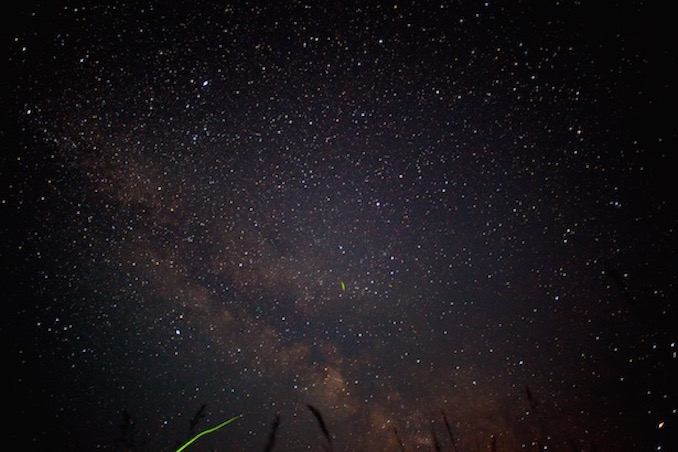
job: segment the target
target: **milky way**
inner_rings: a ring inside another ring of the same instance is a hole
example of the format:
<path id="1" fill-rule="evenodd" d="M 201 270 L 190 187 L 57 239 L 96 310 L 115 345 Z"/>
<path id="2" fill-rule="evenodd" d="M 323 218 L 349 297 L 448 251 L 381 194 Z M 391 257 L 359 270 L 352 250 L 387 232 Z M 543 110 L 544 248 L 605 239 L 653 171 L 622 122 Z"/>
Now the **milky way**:
<path id="1" fill-rule="evenodd" d="M 2 328 L 10 370 L 10 390 L 22 400 L 11 410 L 11 443 L 72 450 L 170 450 L 200 431 L 241 413 L 243 418 L 195 442 L 194 450 L 264 450 L 276 415 L 280 415 L 274 450 L 320 450 L 327 441 L 308 403 L 322 415 L 335 450 L 592 450 L 644 450 L 675 445 L 678 399 L 675 388 L 676 202 L 670 194 L 675 125 L 661 111 L 673 98 L 673 79 L 664 69 L 676 63 L 660 14 L 638 5 L 595 9 L 568 2 L 508 6 L 489 2 L 416 6 L 401 4 L 193 2 L 189 7 L 159 2 L 66 3 L 59 6 L 21 6 L 4 35 L 9 73 L 2 167 L 3 262 L 8 310 Z"/>

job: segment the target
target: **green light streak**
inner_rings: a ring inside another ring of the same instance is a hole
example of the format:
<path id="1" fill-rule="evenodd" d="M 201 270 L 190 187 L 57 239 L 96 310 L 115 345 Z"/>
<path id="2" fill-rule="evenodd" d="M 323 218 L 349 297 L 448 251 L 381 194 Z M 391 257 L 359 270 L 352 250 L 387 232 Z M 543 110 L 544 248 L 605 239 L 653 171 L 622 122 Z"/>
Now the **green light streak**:
<path id="1" fill-rule="evenodd" d="M 176 452 L 180 452 L 182 451 L 198 439 L 203 436 L 212 433 L 229 424 L 237 420 L 242 417 L 242 415 L 238 415 L 231 418 L 212 428 L 203 431 L 198 434 L 192 438 L 178 449 L 177 448 Z"/>
<path id="2" fill-rule="evenodd" d="M 342 291 L 345 291 L 346 289 L 346 287 L 343 281 L 341 281 L 341 285 Z"/>

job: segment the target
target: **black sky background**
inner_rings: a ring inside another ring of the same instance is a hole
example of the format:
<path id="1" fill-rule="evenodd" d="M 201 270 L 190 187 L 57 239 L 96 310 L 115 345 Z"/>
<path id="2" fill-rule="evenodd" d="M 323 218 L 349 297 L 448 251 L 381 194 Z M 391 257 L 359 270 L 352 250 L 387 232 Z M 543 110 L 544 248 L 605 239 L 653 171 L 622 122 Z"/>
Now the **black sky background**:
<path id="1" fill-rule="evenodd" d="M 432 428 L 445 451 L 454 449 L 440 413 L 445 412 L 460 450 L 589 450 L 669 450 L 676 445 L 676 210 L 673 153 L 675 148 L 674 33 L 667 12 L 644 3 L 530 2 L 365 3 L 147 2 L 23 2 L 7 13 L 2 39 L 7 70 L 3 90 L 1 191 L 3 284 L 7 311 L 1 322 L 7 374 L 7 440 L 14 448 L 30 450 L 171 450 L 190 437 L 190 420 L 206 404 L 197 431 L 241 413 L 243 418 L 191 446 L 193 450 L 264 450 L 275 415 L 281 415 L 275 450 L 321 450 L 324 439 L 308 403 L 323 414 L 336 450 L 400 450 L 433 450 Z M 135 427 L 120 431 L 126 412 Z"/>

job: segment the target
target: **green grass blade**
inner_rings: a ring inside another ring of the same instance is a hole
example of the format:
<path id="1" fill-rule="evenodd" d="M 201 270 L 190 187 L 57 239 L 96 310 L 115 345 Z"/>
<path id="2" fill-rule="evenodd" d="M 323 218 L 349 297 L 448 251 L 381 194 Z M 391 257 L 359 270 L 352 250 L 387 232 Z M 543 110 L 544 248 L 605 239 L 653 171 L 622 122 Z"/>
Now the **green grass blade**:
<path id="1" fill-rule="evenodd" d="M 233 422 L 237 420 L 243 416 L 241 414 L 231 418 L 212 428 L 202 431 L 192 438 L 178 449 L 177 448 L 176 452 L 180 452 L 182 451 L 198 439 L 203 436 L 212 433 Z"/>

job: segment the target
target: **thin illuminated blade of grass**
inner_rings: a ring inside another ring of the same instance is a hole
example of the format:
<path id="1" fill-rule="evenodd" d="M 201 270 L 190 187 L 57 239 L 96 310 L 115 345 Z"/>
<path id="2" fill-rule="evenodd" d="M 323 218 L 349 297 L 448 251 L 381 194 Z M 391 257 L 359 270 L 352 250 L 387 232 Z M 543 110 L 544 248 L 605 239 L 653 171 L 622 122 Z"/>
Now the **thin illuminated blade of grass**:
<path id="1" fill-rule="evenodd" d="M 177 448 L 176 452 L 180 452 L 190 445 L 198 439 L 203 436 L 212 433 L 229 424 L 237 420 L 242 417 L 242 415 L 238 415 L 231 418 L 212 428 L 203 431 L 198 434 L 192 438 L 178 449 Z"/>

